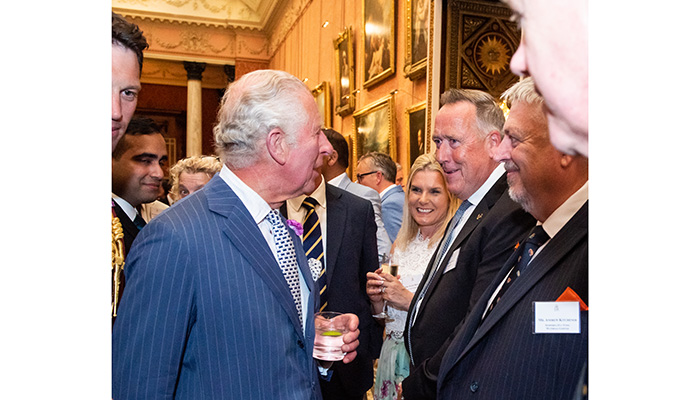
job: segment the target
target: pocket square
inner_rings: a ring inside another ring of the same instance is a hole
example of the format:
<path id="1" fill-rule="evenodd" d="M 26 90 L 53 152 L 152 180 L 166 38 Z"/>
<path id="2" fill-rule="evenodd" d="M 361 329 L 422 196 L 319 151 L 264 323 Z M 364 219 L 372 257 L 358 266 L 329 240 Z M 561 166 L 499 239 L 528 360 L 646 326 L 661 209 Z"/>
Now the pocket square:
<path id="1" fill-rule="evenodd" d="M 587 311 L 588 307 L 586 304 L 579 296 L 574 290 L 568 287 L 566 289 L 559 297 L 556 301 L 567 302 L 572 302 L 574 301 L 579 302 L 581 311 Z"/>
<path id="2" fill-rule="evenodd" d="M 461 248 L 457 248 L 452 254 L 443 272 L 443 274 L 444 274 L 450 271 L 455 268 L 456 268 L 457 264 L 457 262 Z"/>
<path id="3" fill-rule="evenodd" d="M 320 261 L 314 258 L 310 258 L 312 259 L 308 259 L 308 263 L 312 276 L 313 281 L 317 281 L 321 274 L 323 266 L 322 265 Z"/>

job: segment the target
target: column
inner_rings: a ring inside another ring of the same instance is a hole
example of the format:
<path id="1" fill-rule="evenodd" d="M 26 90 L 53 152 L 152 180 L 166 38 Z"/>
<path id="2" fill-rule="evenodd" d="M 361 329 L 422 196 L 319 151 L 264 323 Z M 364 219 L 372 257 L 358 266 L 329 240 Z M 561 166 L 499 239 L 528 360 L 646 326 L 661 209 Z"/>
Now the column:
<path id="1" fill-rule="evenodd" d="M 235 81 L 236 75 L 236 69 L 235 65 L 230 65 L 226 64 L 228 65 L 224 65 L 224 72 L 227 77 L 227 81 L 229 84 Z"/>
<path id="2" fill-rule="evenodd" d="M 186 157 L 201 155 L 202 151 L 202 74 L 206 66 L 206 63 L 192 62 L 184 61 L 184 67 L 187 72 L 187 122 L 186 145 Z"/>

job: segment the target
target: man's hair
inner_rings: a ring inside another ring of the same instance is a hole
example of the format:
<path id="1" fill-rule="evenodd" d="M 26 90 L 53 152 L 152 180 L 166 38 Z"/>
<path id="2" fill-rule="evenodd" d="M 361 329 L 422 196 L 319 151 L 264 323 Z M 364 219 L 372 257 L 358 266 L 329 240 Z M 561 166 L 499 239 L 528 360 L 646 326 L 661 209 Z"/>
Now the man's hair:
<path id="1" fill-rule="evenodd" d="M 233 169 L 249 167 L 260 157 L 260 150 L 268 133 L 276 128 L 286 132 L 289 145 L 295 146 L 298 131 L 307 120 L 307 113 L 299 99 L 301 93 L 310 93 L 309 89 L 297 78 L 286 72 L 273 70 L 258 70 L 247 74 L 229 85 L 222 99 L 214 129 L 214 136 L 217 153 L 225 163 L 230 163 Z"/>
<path id="2" fill-rule="evenodd" d="M 145 117 L 136 116 L 131 119 L 124 136 L 118 142 L 112 154 L 113 159 L 118 160 L 129 148 L 126 138 L 128 136 L 151 135 L 156 134 L 162 135 L 162 127 L 152 119 Z"/>
<path id="3" fill-rule="evenodd" d="M 127 49 L 134 51 L 137 57 L 139 65 L 139 75 L 142 70 L 143 62 L 143 51 L 149 47 L 147 40 L 137 25 L 129 22 L 120 15 L 112 12 L 112 45 L 119 45 Z"/>
<path id="4" fill-rule="evenodd" d="M 520 101 L 535 105 L 542 104 L 544 100 L 540 94 L 538 94 L 535 88 L 534 82 L 531 77 L 528 77 L 514 84 L 501 95 L 501 99 L 505 100 L 508 107 L 511 107 L 513 102 Z"/>
<path id="5" fill-rule="evenodd" d="M 379 152 L 371 152 L 362 156 L 357 162 L 361 161 L 365 159 L 369 159 L 372 163 L 374 167 L 381 172 L 386 180 L 392 183 L 395 183 L 397 170 L 396 169 L 396 163 L 387 154 Z"/>
<path id="6" fill-rule="evenodd" d="M 349 147 L 344 137 L 338 132 L 332 129 L 322 129 L 323 132 L 335 151 L 337 152 L 338 156 L 337 160 L 337 164 L 345 169 L 349 166 Z"/>
<path id="7" fill-rule="evenodd" d="M 170 168 L 170 185 L 171 183 L 170 194 L 175 200 L 179 200 L 179 185 L 180 173 L 185 172 L 191 174 L 202 173 L 206 174 L 211 179 L 215 174 L 221 170 L 222 164 L 218 157 L 212 156 L 192 156 L 179 160 L 176 164 Z"/>
<path id="8" fill-rule="evenodd" d="M 473 104 L 476 109 L 476 120 L 478 131 L 484 139 L 490 132 L 496 130 L 502 135 L 502 129 L 505 122 L 505 118 L 503 112 L 493 97 L 489 94 L 483 91 L 467 89 L 457 89 L 451 88 L 442 94 L 440 100 L 442 106 L 463 102 L 467 102 Z"/>

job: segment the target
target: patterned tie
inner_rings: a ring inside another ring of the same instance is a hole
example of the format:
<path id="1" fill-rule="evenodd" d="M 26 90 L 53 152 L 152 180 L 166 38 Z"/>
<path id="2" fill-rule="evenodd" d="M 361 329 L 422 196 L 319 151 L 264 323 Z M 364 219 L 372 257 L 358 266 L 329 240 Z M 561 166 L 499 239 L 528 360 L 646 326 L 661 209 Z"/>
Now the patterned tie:
<path id="1" fill-rule="evenodd" d="M 522 272 L 526 269 L 539 247 L 546 242 L 550 238 L 541 225 L 538 225 L 532 229 L 527 239 L 524 243 L 515 264 L 511 270 L 504 283 L 488 309 L 482 320 L 484 320 L 503 296 L 509 286 L 511 286 L 515 279 L 520 276 Z"/>
<path id="2" fill-rule="evenodd" d="M 455 213 L 446 231 L 447 232 L 440 248 L 439 255 L 435 260 L 431 269 L 429 277 L 425 284 L 422 288 L 418 298 L 412 311 L 410 318 L 410 323 L 408 331 L 408 345 L 412 364 L 413 362 L 412 348 L 410 338 L 411 332 L 410 328 L 415 321 L 418 309 L 418 304 L 425 297 L 426 292 L 437 272 L 442 259 L 449 248 L 451 244 L 453 236 L 455 235 L 456 227 L 459 223 L 462 217 L 471 204 L 468 200 L 464 200 Z"/>
<path id="3" fill-rule="evenodd" d="M 321 303 L 320 312 L 326 308 L 328 299 L 327 292 L 327 285 L 324 253 L 321 226 L 315 207 L 319 203 L 312 197 L 308 197 L 303 201 L 302 205 L 307 211 L 303 224 L 303 230 L 304 234 L 302 239 L 305 252 L 307 259 L 315 258 L 320 262 L 322 267 L 319 276 L 317 280 L 317 284 L 320 290 L 320 297 Z"/>
<path id="4" fill-rule="evenodd" d="M 278 210 L 272 210 L 266 217 L 272 228 L 276 250 L 276 257 L 286 281 L 289 286 L 292 296 L 294 300 L 300 321 L 303 326 L 303 314 L 301 300 L 301 292 L 298 271 L 298 266 L 295 249 L 287 227 L 283 223 Z"/>

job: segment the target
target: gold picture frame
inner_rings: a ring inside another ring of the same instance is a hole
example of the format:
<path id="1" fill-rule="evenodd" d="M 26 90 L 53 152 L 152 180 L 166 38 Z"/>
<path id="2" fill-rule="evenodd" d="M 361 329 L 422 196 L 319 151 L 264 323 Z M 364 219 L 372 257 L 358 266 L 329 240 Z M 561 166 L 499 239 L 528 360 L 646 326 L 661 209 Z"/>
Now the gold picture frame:
<path id="1" fill-rule="evenodd" d="M 406 49 L 404 71 L 405 76 L 412 80 L 420 79 L 426 75 L 429 37 L 430 17 L 431 0 L 406 0 Z"/>
<path id="2" fill-rule="evenodd" d="M 352 27 L 350 26 L 340 33 L 337 39 L 334 40 L 336 72 L 336 92 L 335 113 L 341 117 L 351 114 L 355 109 L 355 67 L 354 44 L 353 40 Z"/>
<path id="3" fill-rule="evenodd" d="M 372 151 L 382 152 L 388 154 L 392 159 L 396 161 L 397 155 L 394 118 L 395 114 L 395 102 L 394 95 L 389 95 L 377 101 L 354 113 L 352 145 L 353 151 L 353 165 L 355 165 L 361 156 Z"/>
<path id="4" fill-rule="evenodd" d="M 395 0 L 363 0 L 362 7 L 362 19 L 363 23 L 362 38 L 364 47 L 363 66 L 362 73 L 363 87 L 368 88 L 375 85 L 394 74 L 395 68 Z"/>
<path id="5" fill-rule="evenodd" d="M 312 94 L 317 104 L 319 110 L 319 114 L 321 115 L 323 124 L 323 128 L 332 128 L 331 100 L 330 91 L 330 85 L 328 81 L 323 81 L 312 90 Z"/>
<path id="6" fill-rule="evenodd" d="M 422 154 L 425 154 L 428 147 L 426 141 L 427 137 L 426 120 L 426 101 L 423 101 L 406 109 L 405 113 L 406 123 L 408 134 L 406 153 L 408 156 L 409 164 L 408 169 L 412 166 L 416 158 Z"/>

